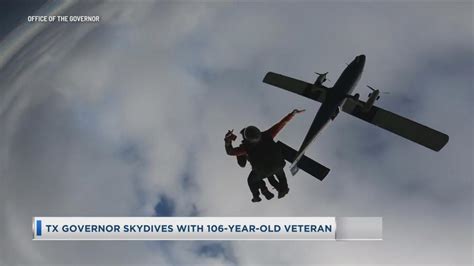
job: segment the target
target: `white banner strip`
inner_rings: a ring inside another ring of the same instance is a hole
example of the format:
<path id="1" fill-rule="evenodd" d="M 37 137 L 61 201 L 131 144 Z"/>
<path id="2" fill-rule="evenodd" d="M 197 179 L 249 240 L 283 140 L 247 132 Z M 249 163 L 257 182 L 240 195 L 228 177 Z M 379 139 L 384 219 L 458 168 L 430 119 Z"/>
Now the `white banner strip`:
<path id="1" fill-rule="evenodd" d="M 342 218 L 328 217 L 33 217 L 33 240 L 335 240 L 339 238 L 345 240 L 382 240 L 382 221 L 380 217 L 364 218 L 356 218 L 346 217 Z M 346 228 L 340 231 L 338 222 Z"/>

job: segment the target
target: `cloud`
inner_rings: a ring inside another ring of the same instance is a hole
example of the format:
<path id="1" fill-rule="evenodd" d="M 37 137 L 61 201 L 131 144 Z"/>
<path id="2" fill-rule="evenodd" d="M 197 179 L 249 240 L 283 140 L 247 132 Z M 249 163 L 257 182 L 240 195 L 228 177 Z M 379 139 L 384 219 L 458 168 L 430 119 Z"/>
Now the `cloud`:
<path id="1" fill-rule="evenodd" d="M 472 124 L 465 120 L 472 112 L 472 13 L 472 4 L 412 3 L 296 3 L 178 3 L 141 2 L 137 4 L 105 2 L 77 4 L 66 12 L 102 14 L 101 24 L 50 25 L 24 45 L 1 70 L 0 118 L 2 131 L 0 137 L 2 178 L 0 220 L 5 226 L 1 227 L 0 258 L 4 264 L 61 263 L 245 264 L 372 263 L 429 263 L 462 264 L 472 260 L 470 231 L 472 227 Z M 295 148 L 299 145 L 318 107 L 317 103 L 261 83 L 266 71 L 275 71 L 312 82 L 312 71 L 328 71 L 333 83 L 348 61 L 360 52 L 368 56 L 366 68 L 357 90 L 364 97 L 364 85 L 369 84 L 392 93 L 379 102 L 380 106 L 449 133 L 450 141 L 443 151 L 435 153 L 341 113 L 308 151 L 308 155 L 333 169 L 323 183 L 303 173 L 289 178 L 291 193 L 284 199 L 252 204 L 245 180 L 249 170 L 236 167 L 235 159 L 225 155 L 222 138 L 226 130 L 253 124 L 266 129 L 295 107 L 307 108 L 307 112 L 295 118 L 278 137 Z M 27 229 L 34 215 L 107 215 L 294 216 L 384 216 L 384 241 L 367 243 L 279 242 L 242 242 L 90 243 L 74 242 L 61 244 L 32 242 Z"/>

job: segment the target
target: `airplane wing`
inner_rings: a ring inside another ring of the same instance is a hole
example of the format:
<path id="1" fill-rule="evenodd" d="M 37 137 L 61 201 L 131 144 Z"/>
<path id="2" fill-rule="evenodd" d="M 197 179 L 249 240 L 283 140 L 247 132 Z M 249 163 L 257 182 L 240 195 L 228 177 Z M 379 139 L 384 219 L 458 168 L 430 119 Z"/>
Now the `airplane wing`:
<path id="1" fill-rule="evenodd" d="M 305 156 L 303 156 L 298 163 L 298 167 L 309 174 L 322 181 L 326 177 L 330 170 L 326 167 Z M 297 152 L 293 149 L 287 145 L 279 141 L 277 143 L 280 147 L 282 151 L 284 158 L 291 163 L 293 162 L 296 156 Z"/>
<path id="2" fill-rule="evenodd" d="M 449 136 L 445 134 L 411 120 L 378 107 L 372 106 L 369 110 L 364 112 L 363 109 L 364 102 L 348 98 L 342 108 L 343 111 L 367 122 L 382 128 L 391 132 L 428 148 L 435 151 L 439 151 L 445 146 L 449 139 Z"/>
<path id="3" fill-rule="evenodd" d="M 308 98 L 322 103 L 325 98 L 327 88 L 323 86 L 319 86 L 312 84 L 296 79 L 279 74 L 273 72 L 269 72 L 264 76 L 263 82 L 283 89 L 303 96 Z"/>

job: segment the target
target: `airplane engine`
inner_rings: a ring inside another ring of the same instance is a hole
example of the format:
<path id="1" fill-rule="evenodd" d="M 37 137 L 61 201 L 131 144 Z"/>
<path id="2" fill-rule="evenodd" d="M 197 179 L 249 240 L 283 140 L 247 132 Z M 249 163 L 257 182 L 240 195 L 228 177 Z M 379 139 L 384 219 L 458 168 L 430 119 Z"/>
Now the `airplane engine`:
<path id="1" fill-rule="evenodd" d="M 314 83 L 314 84 L 319 86 L 323 85 L 324 82 L 328 80 L 327 77 L 328 72 L 324 73 L 323 73 L 313 72 L 318 75 L 318 77 Z"/>
<path id="2" fill-rule="evenodd" d="M 364 110 L 362 111 L 367 112 L 371 109 L 373 105 L 373 101 L 368 101 L 364 104 L 363 109 Z"/>

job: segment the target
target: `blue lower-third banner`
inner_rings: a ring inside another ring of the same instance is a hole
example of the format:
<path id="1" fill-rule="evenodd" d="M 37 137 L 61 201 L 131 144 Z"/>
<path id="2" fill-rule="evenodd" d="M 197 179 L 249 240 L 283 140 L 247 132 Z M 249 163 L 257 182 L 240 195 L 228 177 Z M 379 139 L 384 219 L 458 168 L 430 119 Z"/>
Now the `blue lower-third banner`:
<path id="1" fill-rule="evenodd" d="M 377 217 L 33 217 L 33 240 L 382 240 L 382 217 Z"/>

